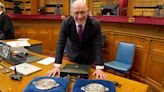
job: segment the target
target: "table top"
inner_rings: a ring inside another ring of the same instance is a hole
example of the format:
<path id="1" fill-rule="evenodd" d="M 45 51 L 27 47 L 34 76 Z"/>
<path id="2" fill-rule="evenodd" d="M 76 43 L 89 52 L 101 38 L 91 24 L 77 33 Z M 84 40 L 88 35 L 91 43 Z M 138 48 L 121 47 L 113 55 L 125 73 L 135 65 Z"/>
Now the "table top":
<path id="1" fill-rule="evenodd" d="M 3 74 L 1 70 L 0 71 L 0 92 L 2 91 L 3 92 L 22 92 L 25 87 L 27 86 L 30 81 L 36 77 L 38 77 L 45 76 L 47 72 L 53 68 L 53 63 L 49 65 L 42 65 L 35 62 L 34 62 L 30 64 L 35 65 L 42 68 L 42 70 L 31 74 L 26 76 L 22 76 L 24 77 L 19 81 L 12 80 L 9 76 L 15 72 L 13 71 L 9 73 Z M 120 88 L 116 87 L 117 92 L 147 92 L 148 86 L 148 85 L 132 80 L 121 77 L 110 73 L 104 72 L 107 74 L 107 78 L 103 80 L 115 81 L 119 82 L 122 86 Z M 95 75 L 94 77 L 92 74 L 94 70 L 93 67 L 90 72 L 89 80 L 90 79 L 95 79 Z M 62 66 L 64 66 L 66 64 L 71 64 L 73 63 L 67 60 L 63 60 L 63 62 Z M 68 87 L 68 92 L 71 92 L 72 88 L 74 84 L 74 82 L 71 82 L 69 88 Z M 11 65 L 3 61 L 1 62 L 0 63 L 8 67 L 11 66 Z M 39 55 L 39 56 L 46 57 L 48 56 Z"/>

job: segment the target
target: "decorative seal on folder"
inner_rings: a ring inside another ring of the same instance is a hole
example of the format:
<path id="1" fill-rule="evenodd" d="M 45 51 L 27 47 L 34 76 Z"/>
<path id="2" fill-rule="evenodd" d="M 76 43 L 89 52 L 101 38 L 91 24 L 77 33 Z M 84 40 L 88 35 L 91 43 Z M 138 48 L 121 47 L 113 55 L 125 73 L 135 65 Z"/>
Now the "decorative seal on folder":
<path id="1" fill-rule="evenodd" d="M 46 90 L 51 89 L 55 87 L 58 87 L 59 85 L 55 80 L 48 78 L 43 78 L 45 79 L 41 79 L 37 81 L 34 81 L 33 83 L 36 88 L 42 90 Z"/>
<path id="2" fill-rule="evenodd" d="M 81 91 L 82 90 L 86 92 L 104 92 L 109 91 L 109 88 L 106 87 L 101 84 L 97 83 L 89 83 L 91 84 L 87 84 L 86 86 L 81 87 Z"/>

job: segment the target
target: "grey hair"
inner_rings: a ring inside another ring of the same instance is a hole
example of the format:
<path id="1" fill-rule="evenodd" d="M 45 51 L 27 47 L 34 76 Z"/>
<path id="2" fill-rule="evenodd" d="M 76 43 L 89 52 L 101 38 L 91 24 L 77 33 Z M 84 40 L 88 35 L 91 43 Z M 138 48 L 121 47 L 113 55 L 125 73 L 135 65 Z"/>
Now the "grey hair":
<path id="1" fill-rule="evenodd" d="M 87 11 L 88 9 L 86 2 L 83 0 L 76 0 L 72 3 L 71 8 L 71 12 L 72 12 L 75 5 L 80 3 L 84 5 L 86 5 Z"/>

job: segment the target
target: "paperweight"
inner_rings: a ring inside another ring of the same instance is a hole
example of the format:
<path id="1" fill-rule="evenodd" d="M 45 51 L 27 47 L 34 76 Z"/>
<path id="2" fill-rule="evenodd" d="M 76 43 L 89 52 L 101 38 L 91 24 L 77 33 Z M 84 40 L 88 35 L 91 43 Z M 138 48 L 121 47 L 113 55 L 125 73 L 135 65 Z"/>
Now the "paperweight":
<path id="1" fill-rule="evenodd" d="M 42 90 L 46 90 L 51 89 L 55 87 L 58 87 L 60 85 L 54 80 L 49 78 L 46 78 L 36 81 L 33 82 L 34 86 L 38 89 Z"/>
<path id="2" fill-rule="evenodd" d="M 97 83 L 89 83 L 91 84 L 87 84 L 86 86 L 81 87 L 81 91 L 82 90 L 86 92 L 104 92 L 109 91 L 109 88 L 106 87 L 101 84 Z"/>

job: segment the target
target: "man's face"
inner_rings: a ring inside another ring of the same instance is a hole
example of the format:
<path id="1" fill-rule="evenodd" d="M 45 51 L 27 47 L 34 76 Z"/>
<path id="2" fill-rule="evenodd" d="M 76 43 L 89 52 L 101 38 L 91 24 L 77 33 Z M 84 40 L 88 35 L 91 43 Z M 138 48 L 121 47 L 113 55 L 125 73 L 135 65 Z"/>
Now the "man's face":
<path id="1" fill-rule="evenodd" d="M 74 18 L 76 23 L 77 22 L 79 24 L 84 24 L 86 21 L 88 13 L 87 11 L 87 7 L 86 7 L 82 5 L 80 6 L 77 5 L 73 7 L 72 10 L 72 15 Z"/>

